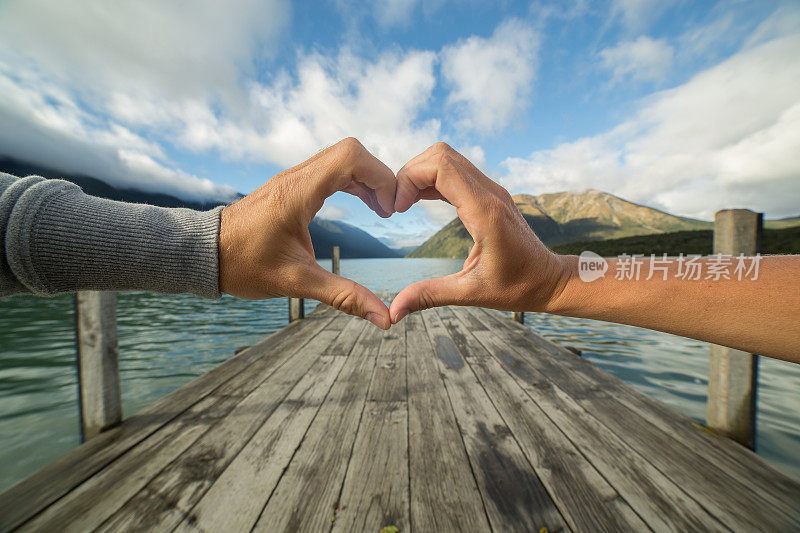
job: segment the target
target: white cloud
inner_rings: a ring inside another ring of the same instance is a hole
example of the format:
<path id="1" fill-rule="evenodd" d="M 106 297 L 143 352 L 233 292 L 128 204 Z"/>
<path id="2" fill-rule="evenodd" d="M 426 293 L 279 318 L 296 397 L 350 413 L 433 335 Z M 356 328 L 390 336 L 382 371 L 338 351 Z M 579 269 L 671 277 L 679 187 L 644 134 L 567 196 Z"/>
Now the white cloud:
<path id="1" fill-rule="evenodd" d="M 442 74 L 452 90 L 448 97 L 448 104 L 454 108 L 462 127 L 489 133 L 502 129 L 510 123 L 516 113 L 527 107 L 538 64 L 539 36 L 531 27 L 517 19 L 510 19 L 496 28 L 492 36 L 488 38 L 472 36 L 442 50 Z"/>
<path id="2" fill-rule="evenodd" d="M 342 220 L 352 215 L 351 212 L 346 207 L 326 202 L 317 214 L 318 217 L 331 220 Z"/>
<path id="3" fill-rule="evenodd" d="M 375 0 L 373 7 L 375 17 L 379 24 L 384 27 L 399 26 L 403 26 L 409 23 L 417 6 L 422 0 Z"/>
<path id="4" fill-rule="evenodd" d="M 262 83 L 252 71 L 254 61 L 264 55 L 258 51 L 280 31 L 288 8 L 284 1 L 258 2 L 240 0 L 233 6 L 208 0 L 201 6 L 150 1 L 111 8 L 94 0 L 81 0 L 81 10 L 63 3 L 35 0 L 31 3 L 11 2 L 0 7 L 0 61 L 5 65 L 5 82 L 28 94 L 28 106 L 16 106 L 6 97 L 3 101 L 17 121 L 0 123 L 0 134 L 11 140 L 3 146 L 17 156 L 108 179 L 114 183 L 151 190 L 163 180 L 163 189 L 189 196 L 229 193 L 226 187 L 217 188 L 173 169 L 158 142 L 173 144 L 193 152 L 212 152 L 227 160 L 262 162 L 288 167 L 347 136 L 355 136 L 395 171 L 409 159 L 443 137 L 438 118 L 422 119 L 435 85 L 436 52 L 389 50 L 368 59 L 344 48 L 334 55 L 299 52 L 293 69 L 277 71 Z M 480 148 L 470 147 L 479 165 L 486 163 Z M 51 138 L 48 147 L 40 148 L 43 138 Z"/>
<path id="5" fill-rule="evenodd" d="M 348 136 L 356 137 L 381 160 L 396 171 L 411 157 L 440 138 L 440 121 L 433 119 L 422 121 L 416 120 L 431 96 L 435 82 L 433 67 L 435 56 L 431 51 L 384 52 L 373 62 L 343 50 L 334 59 L 316 53 L 298 57 L 297 77 L 281 72 L 271 85 L 253 84 L 249 94 L 249 113 L 240 117 L 220 116 L 199 102 L 188 102 L 181 108 L 174 109 L 172 115 L 179 118 L 180 142 L 192 150 L 217 150 L 225 157 L 270 162 L 283 166 L 297 164 L 322 148 Z"/>
<path id="6" fill-rule="evenodd" d="M 739 53 L 698 75 L 683 85 L 656 93 L 643 101 L 641 108 L 631 119 L 605 133 L 535 152 L 528 158 L 510 158 L 501 163 L 508 171 L 501 181 L 515 191 L 535 193 L 587 187 L 607 190 L 633 200 L 659 206 L 675 213 L 708 218 L 718 209 L 735 206 L 762 210 L 772 217 L 797 214 L 800 195 L 800 105 L 800 63 L 797 59 L 800 34 L 777 39 Z"/>
<path id="7" fill-rule="evenodd" d="M 438 226 L 442 226 L 457 217 L 456 208 L 446 202 L 438 200 L 421 200 L 419 203 L 421 209 L 423 209 L 427 215 L 427 219 L 432 223 Z"/>
<path id="8" fill-rule="evenodd" d="M 113 122 L 99 121 L 80 107 L 73 96 L 46 78 L 29 73 L 18 74 L 9 72 L 7 64 L 0 64 L 0 135 L 0 153 L 69 173 L 90 175 L 124 187 L 156 192 L 164 192 L 193 200 L 230 200 L 235 193 L 233 188 L 219 185 L 175 169 L 166 158 L 161 148 L 121 125 Z"/>
<path id="9" fill-rule="evenodd" d="M 75 87 L 101 94 L 116 90 L 146 98 L 159 97 L 206 96 L 209 91 L 224 92 L 234 90 L 240 73 L 251 71 L 254 57 L 260 56 L 287 22 L 289 6 L 285 0 L 233 0 L 222 2 L 215 0 L 199 0 L 191 2 L 163 2 L 156 0 L 109 3 L 102 0 L 79 0 L 67 2 L 56 0 L 16 0 L 0 4 L 0 41 L 6 50 L 28 58 L 57 78 Z"/>
<path id="10" fill-rule="evenodd" d="M 673 58 L 673 48 L 663 39 L 655 39 L 642 35 L 635 40 L 622 42 L 613 47 L 606 48 L 598 52 L 602 67 L 612 72 L 612 85 L 628 80 L 641 81 L 663 81 L 672 66 Z"/>
<path id="11" fill-rule="evenodd" d="M 55 0 L 19 0 L 0 3 L 0 81 L 3 97 L 0 101 L 0 148 L 9 155 L 74 173 L 90 174 L 121 186 L 175 194 L 188 199 L 228 199 L 233 190 L 190 175 L 172 167 L 158 144 L 133 131 L 142 124 L 175 124 L 174 109 L 192 110 L 192 102 L 205 110 L 214 105 L 235 108 L 240 104 L 239 76 L 252 70 L 252 63 L 266 44 L 272 41 L 287 20 L 288 4 L 282 0 L 267 1 L 243 0 L 222 3 L 211 0 L 189 3 L 160 2 L 153 0 L 110 5 L 100 0 L 62 2 Z"/>
<path id="12" fill-rule="evenodd" d="M 796 4 L 789 3 L 782 6 L 759 24 L 750 36 L 745 43 L 745 47 L 751 47 L 778 37 L 789 36 L 800 32 L 800 11 Z"/>
<path id="13" fill-rule="evenodd" d="M 612 17 L 619 18 L 626 27 L 633 31 L 639 31 L 645 28 L 662 13 L 668 7 L 674 2 L 671 0 L 613 0 L 611 6 L 611 13 Z"/>
<path id="14" fill-rule="evenodd" d="M 460 4 L 490 4 L 488 0 L 373 0 L 367 7 L 360 0 L 335 0 L 335 4 L 348 27 L 348 31 L 358 33 L 360 24 L 364 23 L 365 19 L 372 18 L 383 29 L 390 29 L 400 27 L 407 27 L 421 20 L 428 21 L 445 7 Z M 373 24 L 372 20 L 366 23 Z"/>
<path id="15" fill-rule="evenodd" d="M 738 20 L 733 12 L 726 12 L 721 16 L 705 24 L 690 25 L 676 40 L 678 61 L 700 57 L 705 58 L 714 58 L 717 50 L 727 45 L 738 43 L 743 32 L 742 21 Z"/>

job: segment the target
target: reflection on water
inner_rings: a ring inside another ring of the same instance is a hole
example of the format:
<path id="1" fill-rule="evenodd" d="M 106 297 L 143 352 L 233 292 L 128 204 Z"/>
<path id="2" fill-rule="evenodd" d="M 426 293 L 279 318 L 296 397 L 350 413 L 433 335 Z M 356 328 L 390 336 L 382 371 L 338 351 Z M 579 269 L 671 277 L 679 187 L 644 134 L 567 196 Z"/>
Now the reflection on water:
<path id="1" fill-rule="evenodd" d="M 79 444 L 72 296 L 54 298 L 15 297 L 0 300 L 0 470 L 0 490 L 41 467 Z M 252 344 L 286 324 L 287 308 L 286 299 L 255 302 L 226 297 L 214 302 L 184 295 L 170 296 L 141 293 L 120 293 L 118 300 L 118 315 L 123 406 L 127 417 L 232 356 L 237 347 Z M 636 387 L 697 420 L 704 420 L 708 365 L 708 347 L 705 343 L 632 327 L 539 314 L 527 314 L 526 321 L 532 329 L 555 341 L 582 349 L 584 357 Z M 758 452 L 788 471 L 800 475 L 800 366 L 764 358 L 760 362 L 758 410 Z M 457 271 L 463 262 L 444 259 L 342 259 L 342 272 L 377 292 L 394 292 L 411 282 Z M 330 260 L 319 262 L 329 269 Z"/>

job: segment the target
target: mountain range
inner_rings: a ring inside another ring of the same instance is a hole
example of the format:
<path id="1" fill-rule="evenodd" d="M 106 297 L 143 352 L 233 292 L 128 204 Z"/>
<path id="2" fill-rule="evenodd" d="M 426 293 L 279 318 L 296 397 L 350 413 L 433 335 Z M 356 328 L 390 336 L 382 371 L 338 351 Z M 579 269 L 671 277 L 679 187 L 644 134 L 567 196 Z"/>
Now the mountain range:
<path id="1" fill-rule="evenodd" d="M 589 189 L 581 191 L 552 193 L 537 195 L 519 194 L 512 198 L 526 221 L 544 243 L 551 247 L 563 247 L 586 243 L 665 233 L 662 245 L 667 247 L 693 239 L 705 243 L 707 235 L 694 232 L 713 230 L 713 222 L 677 216 L 656 209 L 631 202 L 605 192 Z M 316 218 L 308 225 L 317 258 L 330 258 L 333 245 L 340 245 L 342 258 L 436 257 L 465 258 L 473 244 L 472 238 L 457 217 L 418 247 L 395 249 L 355 226 L 339 221 Z M 61 178 L 78 184 L 87 194 L 116 200 L 157 205 L 165 207 L 184 207 L 201 210 L 214 208 L 222 202 L 191 202 L 170 195 L 115 187 L 98 178 L 84 175 L 73 175 L 0 155 L 0 171 L 19 176 L 40 175 L 49 178 Z M 800 225 L 800 216 L 765 222 L 765 229 L 793 228 Z M 609 241 L 610 249 L 618 245 L 641 245 L 641 241 Z M 783 242 L 794 237 L 795 233 L 785 231 L 777 242 Z"/>
<path id="2" fill-rule="evenodd" d="M 635 236 L 713 229 L 713 223 L 691 218 L 675 216 L 657 209 L 637 204 L 602 191 L 588 189 L 583 191 L 551 193 L 536 196 L 521 194 L 513 196 L 514 201 L 528 224 L 545 244 L 551 247 L 571 243 L 604 240 Z M 439 257 L 462 258 L 467 256 L 474 241 L 457 217 L 407 256 L 412 257 Z M 770 228 L 788 227 L 800 224 L 800 217 L 765 222 L 765 227 Z"/>
<path id="3" fill-rule="evenodd" d="M 222 202 L 197 202 L 187 201 L 168 194 L 147 192 L 134 189 L 117 188 L 95 177 L 83 175 L 74 175 L 7 157 L 0 156 L 0 172 L 4 172 L 17 176 L 38 175 L 48 178 L 64 179 L 77 184 L 88 194 L 109 199 L 137 203 L 144 203 L 166 207 L 182 207 L 200 210 L 207 210 L 222 204 Z M 345 222 L 316 218 L 308 225 L 317 258 L 330 258 L 334 244 L 340 246 L 342 258 L 369 258 L 402 257 L 405 253 L 390 248 L 368 233 Z"/>

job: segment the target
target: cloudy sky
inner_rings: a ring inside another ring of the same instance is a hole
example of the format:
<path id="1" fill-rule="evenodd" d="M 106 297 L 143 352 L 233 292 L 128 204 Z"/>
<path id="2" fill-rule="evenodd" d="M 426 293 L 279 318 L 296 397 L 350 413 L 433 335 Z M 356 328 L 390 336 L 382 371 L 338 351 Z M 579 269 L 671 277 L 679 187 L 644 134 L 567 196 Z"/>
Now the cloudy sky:
<path id="1" fill-rule="evenodd" d="M 448 141 L 512 192 L 540 193 L 593 187 L 682 215 L 710 218 L 719 207 L 750 207 L 772 218 L 800 214 L 800 3 L 763 0 L 704 2 L 684 0 L 533 1 L 425 0 L 216 1 L 0 0 L 0 153 L 70 172 L 89 174 L 123 186 L 170 193 L 187 198 L 229 198 L 234 191 L 248 193 L 275 174 L 344 137 L 354 135 L 394 170 L 438 139 Z M 328 200 L 321 215 L 350 222 L 399 246 L 419 243 L 455 215 L 447 204 L 427 202 L 389 220 L 380 220 L 354 199 L 340 192 Z"/>

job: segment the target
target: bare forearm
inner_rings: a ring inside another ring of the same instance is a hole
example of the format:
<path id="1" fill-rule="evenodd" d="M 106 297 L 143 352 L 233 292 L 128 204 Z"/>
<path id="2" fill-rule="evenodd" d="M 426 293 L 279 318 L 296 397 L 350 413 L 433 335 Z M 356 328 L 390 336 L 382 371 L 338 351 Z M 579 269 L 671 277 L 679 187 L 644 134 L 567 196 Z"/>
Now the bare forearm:
<path id="1" fill-rule="evenodd" d="M 770 256 L 761 258 L 757 277 L 732 275 L 733 266 L 727 279 L 706 279 L 706 272 L 698 279 L 682 279 L 679 275 L 679 263 L 673 260 L 649 280 L 650 259 L 642 260 L 640 279 L 616 279 L 617 261 L 611 260 L 605 276 L 590 282 L 582 281 L 578 273 L 578 256 L 562 256 L 569 273 L 560 293 L 547 308 L 548 312 L 561 315 L 610 321 L 662 331 L 790 361 L 800 363 L 800 256 Z M 711 258 L 701 262 L 707 271 Z"/>

